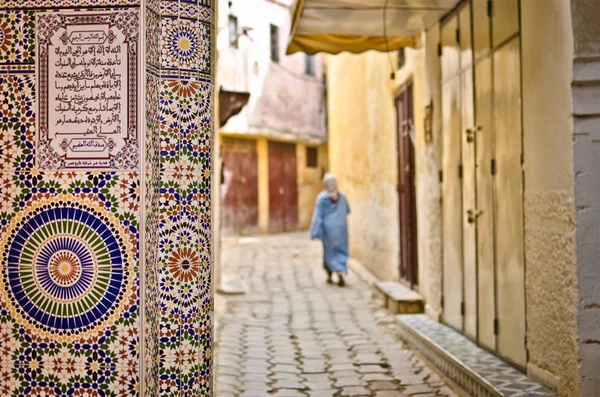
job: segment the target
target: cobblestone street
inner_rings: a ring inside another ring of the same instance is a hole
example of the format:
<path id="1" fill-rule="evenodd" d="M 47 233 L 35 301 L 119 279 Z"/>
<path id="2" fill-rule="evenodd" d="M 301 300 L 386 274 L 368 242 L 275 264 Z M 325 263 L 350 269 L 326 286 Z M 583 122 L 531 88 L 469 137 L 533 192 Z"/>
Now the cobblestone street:
<path id="1" fill-rule="evenodd" d="M 216 295 L 216 371 L 215 384 L 217 397 L 244 396 L 254 397 L 271 396 L 300 396 L 323 397 L 361 396 L 391 397 L 414 396 L 454 396 L 451 390 L 395 336 L 393 318 L 385 312 L 372 300 L 369 286 L 351 268 L 345 289 L 325 283 L 326 276 L 321 266 L 321 249 L 319 243 L 309 241 L 305 235 L 293 234 L 257 238 L 225 239 L 223 243 L 224 274 L 235 274 L 243 279 L 247 290 L 245 295 Z"/>

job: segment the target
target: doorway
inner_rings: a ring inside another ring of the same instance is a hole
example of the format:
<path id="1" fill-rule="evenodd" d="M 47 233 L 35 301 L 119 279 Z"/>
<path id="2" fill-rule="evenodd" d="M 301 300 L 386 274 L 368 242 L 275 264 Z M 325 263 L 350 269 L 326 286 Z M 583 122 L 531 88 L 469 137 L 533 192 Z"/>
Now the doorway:
<path id="1" fill-rule="evenodd" d="M 228 138 L 222 138 L 222 154 L 224 170 L 224 176 L 222 208 L 222 228 L 224 233 L 241 234 L 254 234 L 258 229 L 258 167 L 256 141 L 251 140 Z"/>
<path id="2" fill-rule="evenodd" d="M 296 231 L 298 227 L 298 200 L 297 177 L 296 145 L 292 143 L 274 142 L 270 141 L 268 146 L 269 170 L 269 232 L 278 233 L 292 231 Z"/>
<path id="3" fill-rule="evenodd" d="M 396 98 L 398 146 L 398 180 L 400 240 L 400 277 L 414 288 L 418 286 L 417 224 L 415 174 L 415 155 L 413 103 L 413 89 L 411 83 L 404 88 Z"/>

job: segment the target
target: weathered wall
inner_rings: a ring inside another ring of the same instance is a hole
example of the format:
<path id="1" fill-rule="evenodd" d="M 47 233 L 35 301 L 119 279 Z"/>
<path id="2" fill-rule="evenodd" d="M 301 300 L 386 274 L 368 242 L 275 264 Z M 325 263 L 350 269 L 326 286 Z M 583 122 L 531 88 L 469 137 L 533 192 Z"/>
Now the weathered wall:
<path id="1" fill-rule="evenodd" d="M 421 267 L 420 271 L 427 274 L 427 280 L 422 284 L 423 292 L 426 298 L 426 312 L 438 320 L 442 310 L 442 226 L 441 199 L 441 185 L 439 179 L 439 172 L 441 168 L 442 147 L 441 124 L 441 72 L 440 59 L 437 52 L 440 32 L 439 25 L 435 25 L 425 33 L 424 46 L 424 106 L 432 106 L 431 126 L 432 142 L 425 142 L 419 146 L 419 156 L 424 156 L 423 178 L 418 182 L 424 186 L 418 186 L 419 192 L 418 201 L 424 214 L 419 220 L 420 244 L 424 253 L 424 258 L 420 261 Z"/>
<path id="2" fill-rule="evenodd" d="M 352 211 L 349 219 L 351 255 L 355 257 L 381 279 L 389 280 L 398 279 L 399 246 L 396 129 L 394 97 L 391 93 L 390 64 L 386 54 L 370 52 L 361 55 L 341 54 L 328 59 L 329 149 L 330 169 L 338 177 L 340 190 L 347 195 Z"/>
<path id="3" fill-rule="evenodd" d="M 577 331 L 576 316 L 577 294 L 573 176 L 572 105 L 570 90 L 572 75 L 572 33 L 569 3 L 559 0 L 550 0 L 543 2 L 521 2 L 522 32 L 523 114 L 525 174 L 524 204 L 525 228 L 527 348 L 529 352 L 528 373 L 551 386 L 559 386 L 560 396 L 577 396 Z M 550 378 L 538 369 L 551 373 Z"/>
<path id="4" fill-rule="evenodd" d="M 315 56 L 316 73 L 314 77 L 305 74 L 305 54 L 300 53 L 285 57 L 285 50 L 291 25 L 291 16 L 287 7 L 291 4 L 290 0 L 277 1 L 257 0 L 234 1 L 230 8 L 227 0 L 218 0 L 220 5 L 218 45 L 221 60 L 218 71 L 219 83 L 223 88 L 229 90 L 251 92 L 250 100 L 241 113 L 230 120 L 222 130 L 229 133 L 241 133 L 287 140 L 316 140 L 319 144 L 326 139 L 325 112 L 322 55 Z M 246 27 L 251 28 L 247 36 L 240 36 L 237 49 L 229 46 L 229 36 L 228 21 L 229 15 L 237 16 L 239 29 Z M 279 27 L 280 62 L 276 63 L 270 60 L 270 23 Z"/>
<path id="5" fill-rule="evenodd" d="M 578 307 L 579 380 L 581 395 L 585 397 L 597 396 L 600 389 L 600 276 L 599 268 L 600 246 L 600 108 L 598 98 L 600 94 L 600 61 L 600 26 L 597 22 L 600 17 L 600 8 L 595 0 L 571 0 L 571 13 L 574 41 L 573 81 L 572 88 L 574 123 L 574 156 L 575 198 L 577 229 L 577 270 L 579 286 Z"/>

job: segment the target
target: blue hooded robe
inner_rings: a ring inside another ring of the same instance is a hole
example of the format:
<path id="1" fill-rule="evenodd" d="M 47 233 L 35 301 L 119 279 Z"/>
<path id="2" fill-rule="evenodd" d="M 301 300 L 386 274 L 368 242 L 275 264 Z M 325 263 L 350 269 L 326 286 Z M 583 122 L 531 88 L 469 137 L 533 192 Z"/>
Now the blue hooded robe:
<path id="1" fill-rule="evenodd" d="M 347 215 L 351 212 L 346 196 L 339 192 L 339 199 L 334 203 L 324 191 L 317 196 L 310 232 L 311 237 L 321 240 L 323 244 L 324 254 L 324 265 L 332 272 L 342 272 L 347 273 L 347 262 L 349 257 L 348 240 L 348 230 Z"/>

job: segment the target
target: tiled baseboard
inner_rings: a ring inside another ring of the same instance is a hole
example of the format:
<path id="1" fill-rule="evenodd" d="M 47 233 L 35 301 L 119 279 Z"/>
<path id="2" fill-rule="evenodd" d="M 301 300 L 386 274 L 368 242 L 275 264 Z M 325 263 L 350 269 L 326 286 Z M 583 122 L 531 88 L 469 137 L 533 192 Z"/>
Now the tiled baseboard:
<path id="1" fill-rule="evenodd" d="M 435 366 L 445 376 L 471 396 L 478 397 L 554 397 L 552 392 L 531 380 L 527 376 L 495 356 L 480 348 L 464 336 L 448 327 L 432 320 L 425 315 L 398 315 L 397 320 L 397 327 L 399 335 L 403 339 Z"/>

